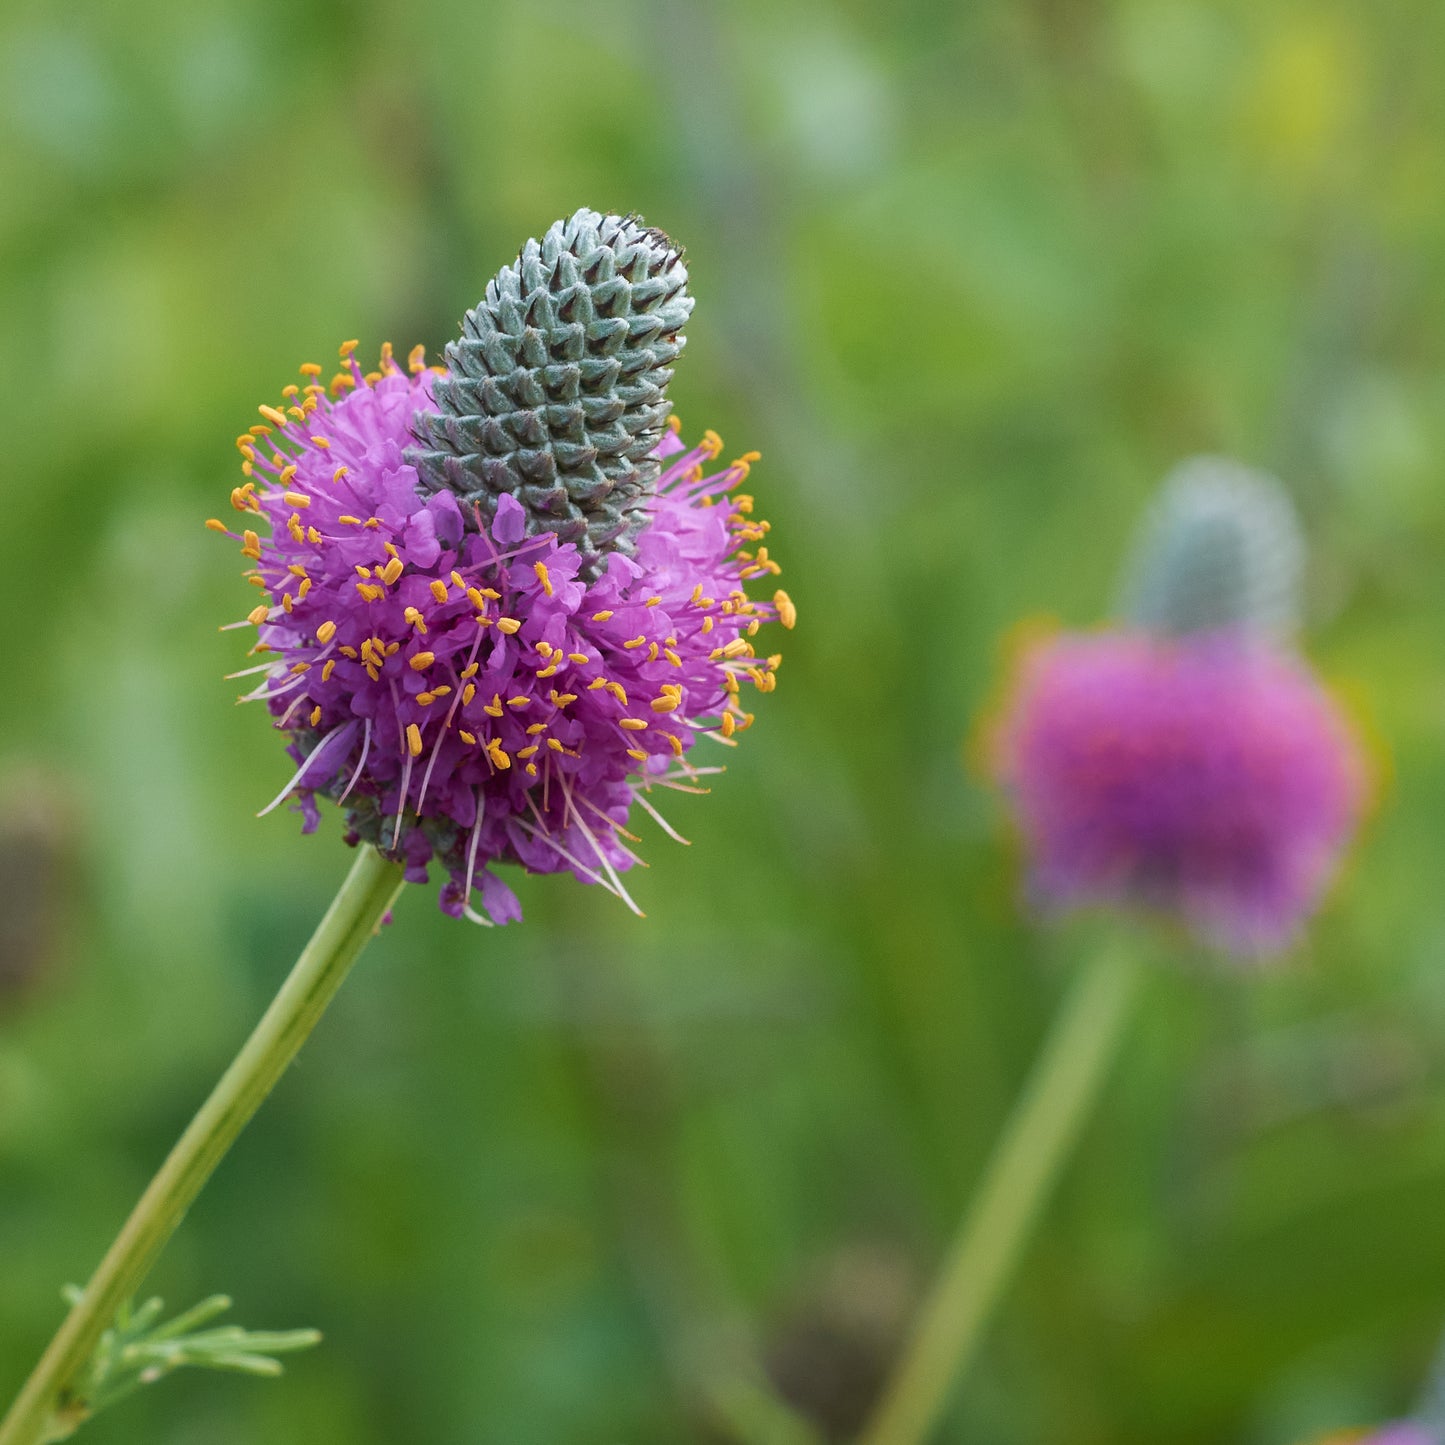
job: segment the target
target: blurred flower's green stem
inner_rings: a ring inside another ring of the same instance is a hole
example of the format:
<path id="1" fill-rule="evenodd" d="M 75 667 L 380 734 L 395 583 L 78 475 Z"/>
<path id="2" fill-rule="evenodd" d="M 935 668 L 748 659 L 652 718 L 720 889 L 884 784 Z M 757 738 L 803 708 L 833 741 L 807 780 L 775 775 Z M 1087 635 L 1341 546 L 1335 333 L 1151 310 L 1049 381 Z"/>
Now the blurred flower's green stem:
<path id="1" fill-rule="evenodd" d="M 403 868 L 363 845 L 345 882 L 268 1010 L 157 1173 L 0 1425 L 0 1445 L 37 1445 L 49 1435 L 53 1415 L 85 1407 L 65 1396 L 119 1309 L 138 1286 L 205 1183 L 301 1047 L 403 887 Z"/>
<path id="2" fill-rule="evenodd" d="M 973 1356 L 989 1318 L 1100 1087 L 1125 1022 L 1138 971 L 1132 941 L 1116 932 L 1105 938 L 1072 987 L 966 1213 L 924 1311 L 861 1439 L 861 1445 L 922 1445 L 935 1429 L 952 1389 Z"/>

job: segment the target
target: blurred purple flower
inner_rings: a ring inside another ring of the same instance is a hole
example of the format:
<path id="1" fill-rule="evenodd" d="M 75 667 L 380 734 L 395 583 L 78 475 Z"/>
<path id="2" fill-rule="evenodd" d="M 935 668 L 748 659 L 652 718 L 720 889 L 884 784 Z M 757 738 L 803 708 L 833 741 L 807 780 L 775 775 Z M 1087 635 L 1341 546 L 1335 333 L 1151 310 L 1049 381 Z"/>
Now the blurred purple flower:
<path id="1" fill-rule="evenodd" d="M 1359 817 L 1365 789 L 1361 755 L 1342 716 L 1299 658 L 1237 629 L 1173 639 L 1128 632 L 1059 635 L 1026 653 L 998 737 L 997 767 L 1011 797 L 1030 857 L 1032 892 L 1050 910 L 1088 904 L 1134 904 L 1175 914 L 1203 941 L 1239 955 L 1269 953 L 1287 944 L 1320 900 Z"/>
<path id="2" fill-rule="evenodd" d="M 318 824 L 318 795 L 345 805 L 349 843 L 365 840 L 406 861 L 412 881 L 424 881 L 432 859 L 446 870 L 443 910 L 475 918 L 473 892 L 494 923 L 520 917 L 516 898 L 490 865 L 513 861 L 536 873 L 567 871 L 626 896 L 618 875 L 637 861 L 626 828 L 633 802 L 658 817 L 644 793 L 652 787 L 688 787 L 699 773 L 686 757 L 702 734 L 726 742 L 753 721 L 737 701 L 742 682 L 771 692 L 779 658 L 757 658 L 751 639 L 765 620 L 793 621 L 793 605 L 782 591 L 767 603 L 747 598 L 745 582 L 777 572 L 763 545 L 767 525 L 753 521 L 751 498 L 724 496 L 747 475 L 752 456 L 706 475 L 721 445 L 713 433 L 690 451 L 669 431 L 654 453 L 662 465 L 634 557 L 612 552 L 594 579 L 581 579 L 577 549 L 548 532 L 528 536 L 522 505 L 504 493 L 489 523 L 447 489 L 424 494 L 403 452 L 414 444 L 413 415 L 429 401 L 433 374 L 414 351 L 409 376 L 383 351 L 381 370 L 364 376 L 345 346 L 346 367 L 327 390 L 303 367 L 308 386 L 288 388 L 281 407 L 261 407 L 266 423 L 238 439 L 248 480 L 231 497 L 237 510 L 267 521 L 270 535 L 248 528 L 238 538 L 265 597 L 247 619 L 259 627 L 260 683 L 249 697 L 265 701 L 298 769 L 270 807 L 296 796 L 309 832 Z"/>
<path id="3" fill-rule="evenodd" d="M 1437 1433 L 1417 1423 L 1407 1421 L 1393 1424 L 1374 1431 L 1352 1430 L 1331 1434 L 1313 1445 L 1442 1445 Z"/>

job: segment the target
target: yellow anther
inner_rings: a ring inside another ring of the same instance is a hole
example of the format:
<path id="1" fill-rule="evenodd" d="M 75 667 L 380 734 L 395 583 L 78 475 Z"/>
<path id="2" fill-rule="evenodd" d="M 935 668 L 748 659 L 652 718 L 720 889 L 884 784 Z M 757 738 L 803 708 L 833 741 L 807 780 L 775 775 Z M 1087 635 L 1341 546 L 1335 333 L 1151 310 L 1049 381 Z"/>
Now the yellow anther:
<path id="1" fill-rule="evenodd" d="M 520 628 L 522 624 L 518 619 L 507 617 L 503 617 L 497 620 L 497 626 L 502 632 L 510 635 L 516 633 Z"/>
<path id="2" fill-rule="evenodd" d="M 354 648 L 348 645 L 340 645 L 337 650 L 344 656 L 355 661 L 358 657 L 358 651 Z"/>
<path id="3" fill-rule="evenodd" d="M 297 592 L 297 601 L 304 600 L 307 596 L 312 588 L 313 584 L 311 578 L 307 577 L 302 580 Z"/>
<path id="4" fill-rule="evenodd" d="M 511 767 L 511 758 L 502 747 L 498 739 L 492 738 L 487 745 L 487 753 L 496 767 L 503 771 Z"/>
<path id="5" fill-rule="evenodd" d="M 311 664 L 308 662 L 297 662 L 290 667 L 289 672 L 293 675 L 300 675 L 310 670 Z"/>
<path id="6" fill-rule="evenodd" d="M 546 594 L 549 598 L 554 595 L 554 590 L 546 564 L 540 561 L 535 563 L 533 569 Z"/>
<path id="7" fill-rule="evenodd" d="M 293 512 L 287 521 L 287 530 L 292 538 L 299 543 L 304 542 L 305 533 L 300 521 L 299 514 Z"/>
<path id="8" fill-rule="evenodd" d="M 341 514 L 338 518 L 338 522 L 342 524 L 355 525 L 361 525 L 361 518 L 348 514 Z"/>
<path id="9" fill-rule="evenodd" d="M 364 579 L 369 579 L 372 574 L 370 568 L 360 564 L 354 564 L 354 569 L 359 576 Z"/>
<path id="10" fill-rule="evenodd" d="M 710 457 L 715 457 L 721 453 L 724 445 L 722 440 L 716 431 L 709 429 L 704 433 L 699 449 Z"/>
<path id="11" fill-rule="evenodd" d="M 420 344 L 411 349 L 408 355 L 408 370 L 413 374 L 419 373 L 425 369 L 425 347 Z"/>
<path id="12" fill-rule="evenodd" d="M 523 759 L 527 759 L 535 755 L 539 750 L 539 745 L 532 744 L 517 750 L 516 757 Z"/>
<path id="13" fill-rule="evenodd" d="M 206 521 L 205 525 L 207 529 L 218 532 L 225 533 L 229 530 L 220 519 L 212 518 Z"/>
<path id="14" fill-rule="evenodd" d="M 349 469 L 343 465 L 337 467 L 334 472 L 332 479 L 333 483 L 340 483 L 349 473 Z"/>
<path id="15" fill-rule="evenodd" d="M 754 618 L 748 625 L 745 631 L 748 637 L 756 636 L 761 624 L 759 619 Z"/>
<path id="16" fill-rule="evenodd" d="M 355 587 L 366 602 L 370 603 L 380 600 L 386 595 L 383 588 L 373 583 L 358 582 Z"/>
<path id="17" fill-rule="evenodd" d="M 577 665 L 586 665 L 590 660 L 589 655 L 575 652 L 567 654 L 568 660 Z"/>
<path id="18" fill-rule="evenodd" d="M 645 599 L 644 606 L 650 608 L 659 605 L 662 601 L 661 596 L 655 596 Z"/>
<path id="19" fill-rule="evenodd" d="M 674 735 L 667 733 L 661 734 L 668 742 L 675 756 L 683 756 L 684 748 L 681 739 Z"/>
<path id="20" fill-rule="evenodd" d="M 576 700 L 578 695 L 574 693 L 560 693 L 554 688 L 550 693 L 550 699 L 556 708 L 564 708 Z"/>
<path id="21" fill-rule="evenodd" d="M 420 611 L 413 606 L 408 606 L 404 611 L 404 620 L 422 634 L 426 634 L 427 630 L 425 621 Z"/>
<path id="22" fill-rule="evenodd" d="M 526 731 L 529 736 L 535 736 L 545 731 L 548 725 L 543 722 L 537 722 L 527 727 Z"/>
<path id="23" fill-rule="evenodd" d="M 394 350 L 393 345 L 390 341 L 382 342 L 380 353 L 380 363 L 384 369 L 394 365 Z"/>
<path id="24" fill-rule="evenodd" d="M 549 678 L 557 673 L 558 669 L 558 665 L 554 662 L 547 667 L 538 671 L 535 675 L 539 680 Z"/>
<path id="25" fill-rule="evenodd" d="M 293 563 L 288 565 L 287 569 L 290 574 L 304 579 L 308 575 L 305 567 L 301 564 Z"/>
<path id="26" fill-rule="evenodd" d="M 458 734 L 463 741 L 470 745 L 475 745 L 477 741 L 476 736 L 470 732 L 464 729 L 458 729 Z"/>
<path id="27" fill-rule="evenodd" d="M 778 619 L 786 629 L 791 629 L 795 626 L 797 618 L 796 607 L 786 591 L 780 589 L 775 592 L 773 600 L 777 611 Z"/>
<path id="28" fill-rule="evenodd" d="M 406 736 L 409 753 L 413 757 L 419 756 L 423 749 L 421 733 L 417 724 L 413 723 L 407 725 Z"/>
<path id="29" fill-rule="evenodd" d="M 476 687 L 474 683 L 468 682 L 463 689 L 461 697 L 462 704 L 465 706 L 470 704 L 476 692 Z M 500 715 L 500 707 L 498 707 L 496 715 Z"/>
<path id="30" fill-rule="evenodd" d="M 608 686 L 608 680 L 604 677 L 599 675 L 592 680 L 588 685 L 588 690 L 594 691 Z"/>
<path id="31" fill-rule="evenodd" d="M 476 662 L 472 662 L 460 672 L 460 677 L 464 681 L 473 677 L 477 674 L 480 668 L 480 664 Z"/>
<path id="32" fill-rule="evenodd" d="M 440 604 L 444 604 L 448 599 L 448 594 L 445 582 L 437 579 L 430 582 L 430 590 L 435 600 Z"/>
<path id="33" fill-rule="evenodd" d="M 364 522 L 363 526 L 368 529 L 378 529 L 381 524 L 379 519 L 375 517 L 370 517 Z"/>
<path id="34" fill-rule="evenodd" d="M 399 557 L 393 557 L 388 562 L 379 575 L 387 585 L 392 585 L 399 579 L 405 567 Z"/>
<path id="35" fill-rule="evenodd" d="M 736 730 L 736 723 L 733 714 L 729 712 L 723 714 L 720 725 L 720 731 L 723 737 L 730 738 Z"/>
<path id="36" fill-rule="evenodd" d="M 319 364 L 307 362 L 300 365 L 298 369 L 299 373 L 305 376 L 313 377 L 321 375 L 322 368 Z"/>
<path id="37" fill-rule="evenodd" d="M 388 541 L 383 543 L 383 549 L 389 557 L 394 558 L 399 555 L 398 551 L 394 543 Z"/>
<path id="38" fill-rule="evenodd" d="M 264 590 L 267 585 L 264 579 L 257 575 L 247 576 L 247 581 L 252 585 Z"/>
<path id="39" fill-rule="evenodd" d="M 420 651 L 410 658 L 409 665 L 414 670 L 420 672 L 431 666 L 435 660 L 435 653 L 428 651 Z"/>
<path id="40" fill-rule="evenodd" d="M 536 650 L 545 658 L 550 658 L 553 653 L 553 648 L 549 643 L 544 640 L 536 643 Z"/>
<path id="41" fill-rule="evenodd" d="M 498 718 L 503 715 L 503 709 L 500 694 L 494 694 L 492 702 L 483 706 L 483 711 L 489 715 Z"/>
<path id="42" fill-rule="evenodd" d="M 429 706 L 436 700 L 437 694 L 431 691 L 424 691 L 416 695 L 416 702 L 422 706 Z"/>
<path id="43" fill-rule="evenodd" d="M 320 624 L 316 630 L 316 634 L 318 641 L 324 644 L 330 642 L 336 633 L 337 625 L 333 620 L 327 620 Z"/>
<path id="44" fill-rule="evenodd" d="M 714 620 L 710 615 L 703 618 L 700 631 L 704 636 L 713 630 L 714 624 Z"/>
<path id="45" fill-rule="evenodd" d="M 647 640 L 645 636 L 640 634 L 636 638 L 625 641 L 623 645 L 625 649 L 634 649 L 645 645 Z"/>
<path id="46" fill-rule="evenodd" d="M 480 612 L 485 612 L 486 606 L 486 599 L 479 590 L 474 587 L 466 588 L 466 595 L 469 602 Z"/>
<path id="47" fill-rule="evenodd" d="M 454 569 L 450 574 L 451 580 L 456 586 L 465 590 L 466 584 L 459 571 Z"/>
<path id="48" fill-rule="evenodd" d="M 342 343 L 338 350 L 338 354 L 343 359 L 349 359 L 359 345 L 358 339 L 352 339 Z"/>
<path id="49" fill-rule="evenodd" d="M 679 655 L 673 649 L 669 648 L 664 650 L 664 656 L 670 664 L 677 667 L 681 667 L 682 663 Z"/>
<path id="50" fill-rule="evenodd" d="M 626 690 L 621 684 L 614 681 L 608 683 L 608 689 L 612 694 L 624 707 L 628 705 L 628 700 Z"/>
<path id="51" fill-rule="evenodd" d="M 322 667 L 322 682 L 328 682 L 335 669 L 337 660 L 334 658 L 329 658 Z"/>
<path id="52" fill-rule="evenodd" d="M 640 731 L 645 730 L 649 726 L 645 720 L 634 718 L 624 718 L 619 720 L 619 726 L 624 729 L 630 731 Z"/>
<path id="53" fill-rule="evenodd" d="M 532 699 L 525 696 L 518 695 L 507 699 L 507 705 L 515 709 L 524 709 L 530 705 Z"/>
<path id="54" fill-rule="evenodd" d="M 648 659 L 649 662 L 655 662 L 659 655 L 659 647 L 656 641 L 649 642 Z"/>
<path id="55" fill-rule="evenodd" d="M 310 723 L 311 727 L 315 728 L 319 726 L 322 715 L 322 709 L 319 704 L 312 708 L 310 716 Z"/>
<path id="56" fill-rule="evenodd" d="M 592 620 L 598 622 L 604 622 L 610 619 L 614 615 L 611 609 L 600 611 L 592 615 Z"/>
<path id="57" fill-rule="evenodd" d="M 547 738 L 547 746 L 551 749 L 559 753 L 564 751 L 564 745 L 556 738 Z"/>
<path id="58" fill-rule="evenodd" d="M 306 540 L 310 545 L 318 546 L 322 544 L 324 540 L 321 533 L 313 526 L 308 526 L 305 533 Z"/>
<path id="59" fill-rule="evenodd" d="M 533 762 L 528 762 L 525 769 L 529 776 L 536 777 L 538 773 L 537 765 Z"/>
<path id="60" fill-rule="evenodd" d="M 277 427 L 284 428 L 289 424 L 283 412 L 273 407 L 263 404 L 258 407 L 259 414 L 269 422 Z"/>
<path id="61" fill-rule="evenodd" d="M 646 761 L 649 756 L 646 752 L 640 749 L 626 749 L 627 755 L 639 761 Z"/>
<path id="62" fill-rule="evenodd" d="M 259 625 L 267 620 L 269 613 L 269 608 L 264 604 L 259 604 L 248 613 L 247 621 L 255 625 Z"/>

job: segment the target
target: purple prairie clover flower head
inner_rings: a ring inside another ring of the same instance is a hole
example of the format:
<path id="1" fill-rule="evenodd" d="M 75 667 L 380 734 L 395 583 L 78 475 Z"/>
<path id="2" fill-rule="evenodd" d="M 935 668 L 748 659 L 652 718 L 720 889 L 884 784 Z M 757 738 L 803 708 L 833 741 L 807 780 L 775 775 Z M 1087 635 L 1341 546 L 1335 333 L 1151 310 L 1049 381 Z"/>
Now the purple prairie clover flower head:
<path id="1" fill-rule="evenodd" d="M 424 881 L 433 861 L 446 873 L 440 904 L 450 914 L 501 923 L 521 916 L 515 896 L 493 867 L 508 862 L 538 873 L 568 872 L 613 891 L 635 908 L 619 876 L 638 860 L 628 828 L 635 806 L 675 837 L 648 796 L 659 788 L 698 792 L 698 778 L 722 769 L 694 764 L 691 753 L 701 737 L 728 747 L 754 720 L 741 703 L 743 687 L 772 692 L 781 657 L 759 655 L 758 630 L 773 620 L 792 627 L 795 607 L 781 589 L 753 600 L 747 586 L 778 573 L 750 497 L 736 492 L 758 454 L 715 466 L 722 444 L 713 432 L 687 447 L 666 417 L 640 457 L 640 481 L 616 457 L 558 504 L 558 529 L 536 524 L 556 497 L 523 491 L 548 470 L 532 423 L 518 427 L 535 445 L 510 476 L 486 465 L 490 433 L 461 431 L 482 443 L 479 496 L 419 474 L 441 451 L 436 433 L 419 453 L 418 430 L 452 372 L 426 366 L 418 347 L 404 372 L 386 346 L 378 369 L 364 374 L 347 342 L 341 371 L 324 387 L 313 364 L 238 442 L 245 480 L 231 493 L 239 524 L 208 523 L 238 540 L 261 596 L 244 624 L 257 627 L 258 681 L 246 698 L 262 701 L 285 739 L 295 770 L 269 807 L 294 798 L 309 832 L 317 826 L 321 797 L 343 807 L 348 843 L 366 842 L 406 862 L 411 881 Z M 573 384 L 534 338 L 522 338 L 529 357 L 561 391 Z M 560 449 L 566 477 L 582 474 L 586 437 Z M 603 366 L 581 395 L 602 398 L 618 377 Z M 609 512 L 602 483 L 619 476 L 624 496 Z M 512 309 L 501 323 L 526 329 L 538 312 Z M 589 415 L 628 420 L 615 398 Z M 582 259 L 600 272 L 594 226 Z M 668 290 L 637 285 L 643 299 L 667 303 Z M 650 424 L 657 399 L 643 386 Z M 616 328 L 601 328 L 616 353 Z"/>
<path id="2" fill-rule="evenodd" d="M 1031 894 L 1047 911 L 1092 905 L 1137 906 L 1175 916 L 1204 944 L 1239 956 L 1267 955 L 1286 947 L 1317 905 L 1356 826 L 1365 795 L 1365 772 L 1357 743 L 1339 710 L 1299 656 L 1245 610 L 1250 599 L 1269 598 L 1269 619 L 1282 617 L 1286 600 L 1250 569 L 1291 549 L 1238 544 L 1260 517 L 1284 518 L 1282 493 L 1256 493 L 1264 485 L 1216 462 L 1173 491 L 1149 523 L 1149 546 L 1165 537 L 1174 568 L 1154 570 L 1147 554 L 1135 567 L 1148 576 L 1149 615 L 1122 629 L 1062 634 L 1032 644 L 1021 658 L 995 735 L 995 770 L 1006 789 L 1028 854 Z"/>

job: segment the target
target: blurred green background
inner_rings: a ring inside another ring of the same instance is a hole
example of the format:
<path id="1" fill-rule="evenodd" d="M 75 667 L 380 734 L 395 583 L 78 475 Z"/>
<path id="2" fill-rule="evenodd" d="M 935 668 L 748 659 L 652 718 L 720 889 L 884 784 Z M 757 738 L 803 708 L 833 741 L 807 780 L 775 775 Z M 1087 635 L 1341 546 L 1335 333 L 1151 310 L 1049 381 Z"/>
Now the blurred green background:
<path id="1" fill-rule="evenodd" d="M 259 713 L 232 707 L 240 642 L 215 630 L 251 605 L 231 548 L 202 530 L 236 480 L 232 439 L 307 359 L 328 362 L 341 339 L 440 346 L 519 242 L 580 205 L 639 210 L 687 244 L 699 303 L 674 391 L 685 426 L 764 453 L 752 479 L 801 616 L 775 693 L 712 796 L 670 808 L 691 849 L 648 830 L 640 923 L 606 895 L 559 878 L 524 883 L 525 925 L 487 933 L 446 920 L 417 888 L 179 1234 L 152 1282 L 176 1307 L 223 1288 L 252 1326 L 319 1325 L 328 1341 L 276 1382 L 181 1376 L 86 1427 L 92 1445 L 670 1444 L 711 1439 L 682 1377 L 745 1347 L 837 1430 L 856 1417 L 1007 1110 L 1083 939 L 1021 918 L 1017 866 L 997 806 L 961 748 L 992 691 L 1004 632 L 1026 614 L 1096 619 L 1138 508 L 1180 455 L 1220 449 L 1286 477 L 1312 536 L 1312 655 L 1364 716 L 1391 760 L 1380 809 L 1314 933 L 1282 972 L 1249 977 L 1169 964 L 1154 975 L 1110 1087 L 942 1438 L 1004 1445 L 1283 1445 L 1314 1428 L 1382 1417 L 1407 1405 L 1445 1315 L 1445 637 L 1445 207 L 1445 9 L 1424 0 L 1091 0 L 485 4 L 9 0 L 0 19 L 0 537 L 6 685 L 0 691 L 0 1395 L 10 1395 L 154 1167 L 268 998 L 348 865 L 333 812 L 310 840 L 287 813 L 254 819 L 290 769 Z"/>

